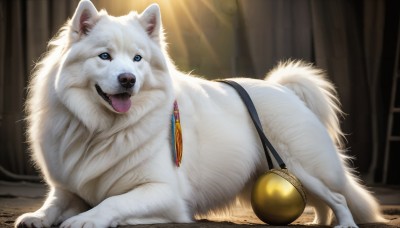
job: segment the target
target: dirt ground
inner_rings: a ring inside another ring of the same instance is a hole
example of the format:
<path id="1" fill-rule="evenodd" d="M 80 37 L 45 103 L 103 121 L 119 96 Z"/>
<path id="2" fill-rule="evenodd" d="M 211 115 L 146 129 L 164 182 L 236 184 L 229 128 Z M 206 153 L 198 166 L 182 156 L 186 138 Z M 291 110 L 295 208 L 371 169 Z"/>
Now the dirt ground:
<path id="1" fill-rule="evenodd" d="M 38 209 L 42 204 L 46 191 L 43 185 L 23 183 L 12 183 L 0 181 L 0 228 L 13 227 L 14 220 L 21 214 Z M 254 214 L 251 209 L 238 207 L 233 210 L 231 214 L 223 216 L 210 216 L 206 218 L 199 219 L 196 223 L 188 224 L 160 224 L 148 225 L 126 226 L 127 227 L 143 228 L 160 227 L 170 228 L 175 227 L 215 228 L 226 227 L 250 227 L 254 228 L 263 227 L 274 227 L 263 224 Z M 360 228 L 395 227 L 400 227 L 400 188 L 396 187 L 389 187 L 376 187 L 372 189 L 383 206 L 382 207 L 385 217 L 390 221 L 386 224 L 361 224 Z M 288 227 L 322 227 L 324 226 L 305 225 L 313 220 L 313 215 L 312 209 L 307 207 L 302 216 Z"/>

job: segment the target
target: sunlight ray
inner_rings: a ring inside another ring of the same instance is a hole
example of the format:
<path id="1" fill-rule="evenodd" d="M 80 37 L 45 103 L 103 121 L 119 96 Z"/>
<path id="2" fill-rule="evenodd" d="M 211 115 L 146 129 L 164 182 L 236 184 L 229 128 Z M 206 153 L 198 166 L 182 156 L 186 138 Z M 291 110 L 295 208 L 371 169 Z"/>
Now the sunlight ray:
<path id="1" fill-rule="evenodd" d="M 207 38 L 198 24 L 194 19 L 190 11 L 187 6 L 185 1 L 178 1 L 178 2 L 182 8 L 184 13 L 189 21 L 196 34 L 199 35 L 200 39 L 204 44 L 207 51 L 208 51 L 211 56 L 212 61 L 209 61 L 219 65 L 218 55 L 215 53 L 214 49 L 210 43 L 209 42 Z"/>
<path id="2" fill-rule="evenodd" d="M 227 21 L 226 18 L 222 17 L 220 13 L 220 12 L 217 11 L 212 3 L 209 2 L 211 1 L 205 0 L 201 0 L 201 3 L 208 9 L 218 18 L 219 22 L 223 24 L 224 26 L 229 27 L 233 25 Z"/>

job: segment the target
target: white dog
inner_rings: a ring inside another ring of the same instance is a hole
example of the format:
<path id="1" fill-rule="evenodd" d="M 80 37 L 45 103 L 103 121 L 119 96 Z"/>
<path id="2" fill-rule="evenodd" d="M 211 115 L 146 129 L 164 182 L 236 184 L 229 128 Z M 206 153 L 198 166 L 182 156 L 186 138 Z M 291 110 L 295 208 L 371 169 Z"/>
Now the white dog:
<path id="1" fill-rule="evenodd" d="M 50 188 L 46 202 L 37 211 L 20 216 L 16 222 L 17 227 L 46 227 L 57 223 L 64 227 L 114 227 L 118 225 L 174 222 L 179 223 L 194 222 L 194 216 L 229 208 L 236 199 L 248 202 L 252 184 L 258 176 L 268 169 L 261 143 L 244 105 L 235 91 L 227 85 L 186 75 L 175 69 L 166 52 L 158 5 L 151 5 L 141 15 L 134 12 L 122 17 L 111 17 L 104 11 L 98 12 L 89 0 L 81 0 L 73 17 L 50 44 L 50 51 L 38 65 L 30 83 L 28 106 L 29 135 L 33 157 Z M 377 202 L 358 182 L 346 164 L 347 157 L 340 151 L 341 132 L 337 115 L 340 111 L 333 86 L 326 81 L 320 71 L 299 62 L 280 65 L 268 75 L 266 80 L 234 79 L 247 89 L 254 102 L 267 136 L 294 175 L 298 177 L 306 189 L 309 204 L 315 208 L 315 224 L 331 224 L 331 210 L 339 227 L 356 227 L 356 223 L 384 222 Z M 173 162 L 171 139 L 171 116 L 175 99 L 179 105 L 183 138 L 183 159 L 179 168 Z"/>

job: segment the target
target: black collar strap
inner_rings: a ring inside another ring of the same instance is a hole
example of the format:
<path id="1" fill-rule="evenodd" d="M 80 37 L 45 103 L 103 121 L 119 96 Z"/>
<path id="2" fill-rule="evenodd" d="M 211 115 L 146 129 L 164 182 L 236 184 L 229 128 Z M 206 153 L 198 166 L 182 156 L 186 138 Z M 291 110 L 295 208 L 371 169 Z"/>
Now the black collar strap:
<path id="1" fill-rule="evenodd" d="M 255 107 L 248 93 L 247 92 L 241 85 L 234 81 L 230 80 L 222 79 L 224 80 L 218 80 L 216 81 L 221 82 L 229 85 L 233 87 L 237 92 L 246 106 L 249 113 L 258 133 L 263 146 L 264 150 L 267 160 L 269 168 L 270 169 L 274 168 L 273 167 L 272 161 L 268 152 L 268 148 L 269 150 L 277 162 L 279 164 L 280 168 L 285 169 L 286 167 L 285 163 L 283 161 L 276 150 L 274 148 L 265 135 L 263 131 L 262 126 Z"/>

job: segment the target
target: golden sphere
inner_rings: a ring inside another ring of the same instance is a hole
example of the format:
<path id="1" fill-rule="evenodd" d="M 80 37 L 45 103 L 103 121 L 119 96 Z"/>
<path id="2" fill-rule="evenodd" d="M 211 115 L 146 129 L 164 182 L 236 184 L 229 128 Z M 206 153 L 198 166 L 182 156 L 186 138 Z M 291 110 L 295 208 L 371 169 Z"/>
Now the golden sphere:
<path id="1" fill-rule="evenodd" d="M 287 171 L 287 169 L 272 169 L 259 177 L 253 187 L 251 198 L 251 202 L 253 210 L 259 219 L 268 224 L 273 225 L 286 225 L 291 223 L 299 217 L 304 211 L 306 203 L 306 197 L 302 186 L 298 179 Z"/>

